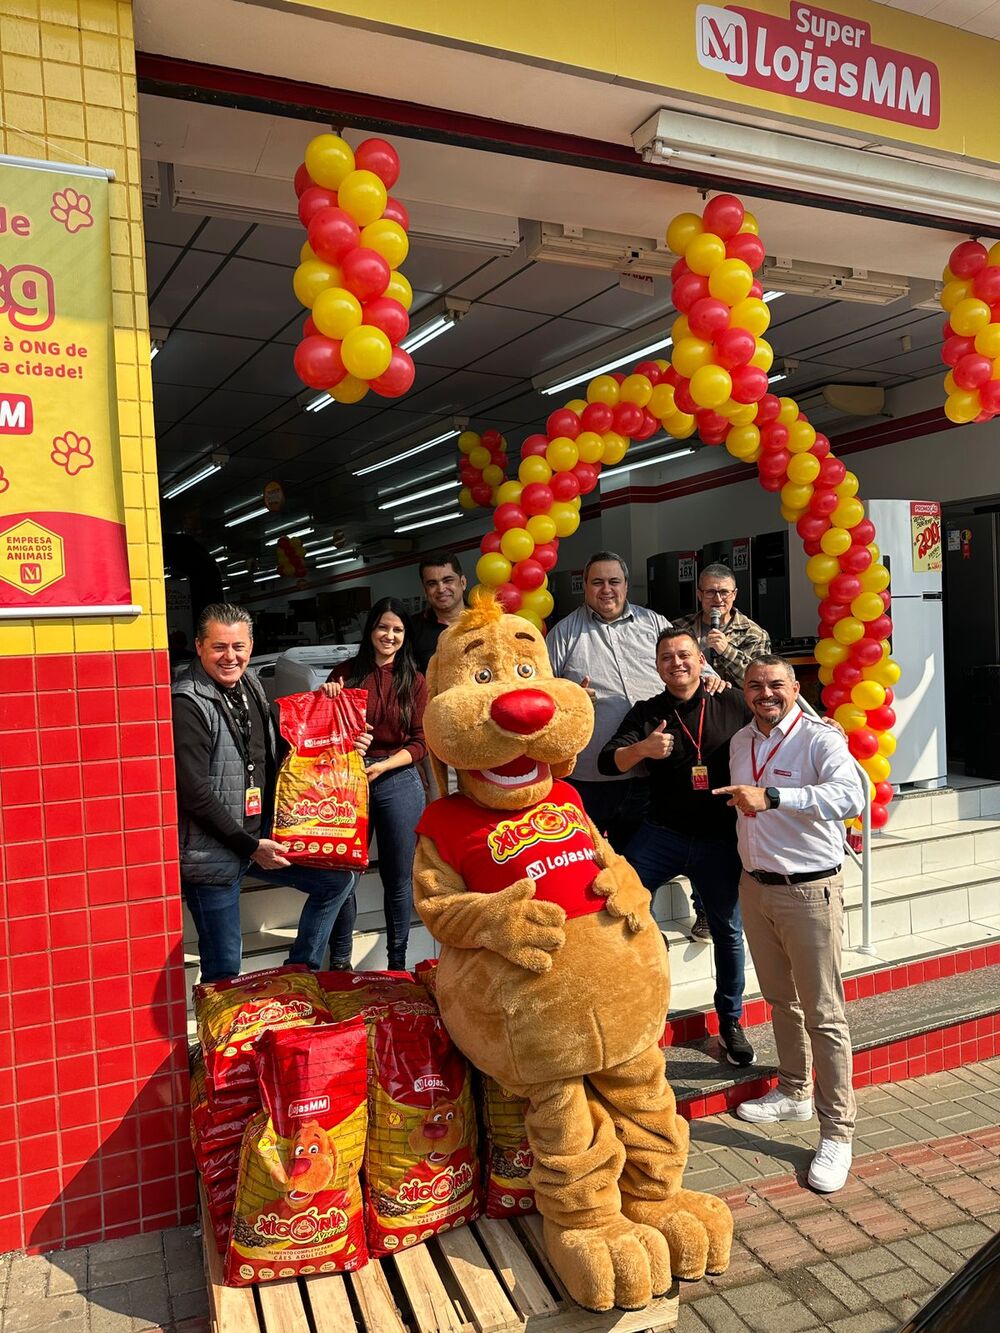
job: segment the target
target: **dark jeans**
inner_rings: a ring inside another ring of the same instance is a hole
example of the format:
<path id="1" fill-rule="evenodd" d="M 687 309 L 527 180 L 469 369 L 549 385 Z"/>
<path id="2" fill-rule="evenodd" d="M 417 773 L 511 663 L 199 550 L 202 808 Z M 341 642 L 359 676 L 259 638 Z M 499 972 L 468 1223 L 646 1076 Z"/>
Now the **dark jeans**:
<path id="1" fill-rule="evenodd" d="M 425 807 L 425 793 L 417 767 L 411 765 L 382 774 L 370 787 L 369 835 L 377 838 L 379 871 L 383 886 L 389 967 L 393 970 L 404 970 L 412 907 L 412 866 L 416 843 L 415 827 Z M 341 907 L 331 941 L 331 958 L 336 966 L 349 965 L 357 910 L 355 892 L 351 893 Z"/>
<path id="2" fill-rule="evenodd" d="M 576 780 L 571 776 L 568 780 L 578 792 L 584 809 L 597 828 L 607 839 L 614 850 L 621 854 L 634 836 L 648 814 L 649 802 L 649 784 L 646 778 L 602 781 L 588 781 Z"/>
<path id="3" fill-rule="evenodd" d="M 721 840 L 688 837 L 646 821 L 624 853 L 651 894 L 665 881 L 679 874 L 686 875 L 700 898 L 711 928 L 716 972 L 715 1008 L 720 1018 L 737 1020 L 741 1017 L 743 1002 L 745 957 L 738 889 L 742 868 L 737 850 L 736 838 Z"/>
<path id="4" fill-rule="evenodd" d="M 287 961 L 291 963 L 303 963 L 315 970 L 322 967 L 331 931 L 338 912 L 357 881 L 356 872 L 291 865 L 283 869 L 265 870 L 253 865 L 254 876 L 275 885 L 293 887 L 306 895 L 299 921 L 298 932 Z M 247 861 L 229 884 L 193 885 L 182 881 L 182 892 L 197 929 L 202 983 L 215 981 L 239 975 L 242 958 L 242 936 L 240 916 L 240 894 L 242 881 L 252 864 Z"/>

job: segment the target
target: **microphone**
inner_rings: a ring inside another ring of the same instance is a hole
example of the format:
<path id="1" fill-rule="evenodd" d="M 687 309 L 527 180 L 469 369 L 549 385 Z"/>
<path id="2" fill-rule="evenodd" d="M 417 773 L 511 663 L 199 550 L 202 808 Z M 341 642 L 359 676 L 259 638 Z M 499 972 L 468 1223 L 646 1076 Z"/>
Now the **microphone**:
<path id="1" fill-rule="evenodd" d="M 721 626 L 721 611 L 719 607 L 713 606 L 710 612 L 710 628 L 717 631 Z"/>

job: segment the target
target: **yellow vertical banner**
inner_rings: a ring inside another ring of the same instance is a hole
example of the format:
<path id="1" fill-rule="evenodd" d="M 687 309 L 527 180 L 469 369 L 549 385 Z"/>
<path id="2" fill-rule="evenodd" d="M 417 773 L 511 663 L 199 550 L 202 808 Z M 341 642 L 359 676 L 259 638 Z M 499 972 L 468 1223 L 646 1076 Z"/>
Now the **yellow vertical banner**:
<path id="1" fill-rule="evenodd" d="M 107 173 L 45 163 L 27 163 L 0 156 L 0 617 L 138 613 L 131 601 L 119 451 L 113 334 Z"/>

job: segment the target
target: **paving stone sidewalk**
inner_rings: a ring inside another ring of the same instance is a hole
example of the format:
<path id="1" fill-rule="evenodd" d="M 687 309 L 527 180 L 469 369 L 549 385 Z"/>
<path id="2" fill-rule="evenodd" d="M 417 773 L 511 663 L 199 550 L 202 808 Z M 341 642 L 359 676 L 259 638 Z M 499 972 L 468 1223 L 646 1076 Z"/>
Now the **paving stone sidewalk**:
<path id="1" fill-rule="evenodd" d="M 818 1137 L 817 1123 L 749 1126 L 729 1115 L 694 1121 L 686 1186 L 723 1195 L 737 1219 L 733 1261 L 725 1276 L 682 1286 L 679 1333 L 794 1333 L 825 1329 L 837 1333 L 889 1333 L 1000 1226 L 1000 1058 L 959 1069 L 860 1091 L 855 1167 L 846 1189 L 833 1196 L 817 1196 L 802 1183 Z M 135 1333 L 156 1328 L 168 1333 L 209 1333 L 199 1234 L 193 1227 L 180 1229 L 41 1256 L 0 1255 L 0 1333 Z"/>

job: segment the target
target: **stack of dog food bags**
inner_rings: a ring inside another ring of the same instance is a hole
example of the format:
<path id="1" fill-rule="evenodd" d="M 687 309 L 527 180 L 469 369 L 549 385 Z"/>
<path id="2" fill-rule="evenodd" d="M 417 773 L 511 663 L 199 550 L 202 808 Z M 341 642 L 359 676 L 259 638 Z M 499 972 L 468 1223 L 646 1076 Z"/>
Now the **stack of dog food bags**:
<path id="1" fill-rule="evenodd" d="M 526 1100 L 507 1091 L 491 1078 L 481 1074 L 478 1081 L 486 1144 L 484 1157 L 485 1214 L 490 1218 L 507 1218 L 535 1211 L 535 1196 L 527 1177 L 534 1160 L 527 1138 L 525 1123 Z"/>
<path id="2" fill-rule="evenodd" d="M 377 1019 L 391 1009 L 400 1014 L 437 1014 L 436 1005 L 426 990 L 410 972 L 370 971 L 357 972 L 331 971 L 316 974 L 328 1008 L 335 1019 L 342 1020 L 352 1017 L 362 1017 L 370 1032 Z"/>
<path id="3" fill-rule="evenodd" d="M 295 1276 L 355 1270 L 368 1262 L 359 1179 L 367 1130 L 366 1030 L 361 1019 L 318 1026 L 268 1030 L 257 1042 L 257 1064 L 263 1108 L 251 1121 L 242 1139 L 236 1201 L 225 1268 L 226 1284 L 238 1286 Z"/>

